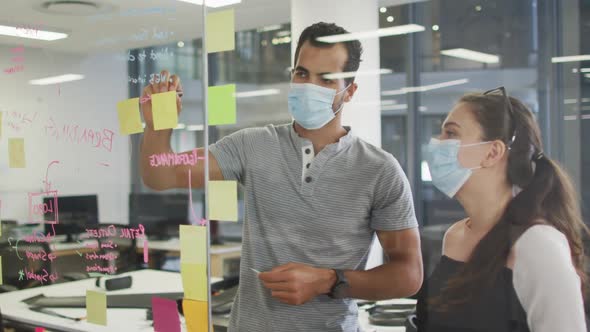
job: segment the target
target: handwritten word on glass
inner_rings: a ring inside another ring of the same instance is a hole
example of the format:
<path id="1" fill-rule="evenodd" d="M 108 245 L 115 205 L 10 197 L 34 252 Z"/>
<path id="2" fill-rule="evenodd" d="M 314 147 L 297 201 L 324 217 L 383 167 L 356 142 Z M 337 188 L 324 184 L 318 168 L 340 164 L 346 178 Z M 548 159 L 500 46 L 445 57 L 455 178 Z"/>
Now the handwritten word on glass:
<path id="1" fill-rule="evenodd" d="M 43 285 L 49 282 L 55 282 L 58 278 L 57 272 L 49 273 L 46 269 L 42 269 L 42 271 L 38 272 L 37 271 L 29 270 L 25 267 L 24 270 L 19 270 L 19 281 L 26 280 L 28 281 L 33 280 L 38 282 Z"/>
<path id="2" fill-rule="evenodd" d="M 17 112 L 13 111 L 11 112 L 6 112 L 6 123 L 8 127 L 16 132 L 20 132 L 25 129 L 31 128 L 33 124 L 37 119 L 39 115 L 38 112 L 33 113 L 29 112 Z"/>
<path id="3" fill-rule="evenodd" d="M 115 261 L 118 257 L 117 251 L 108 251 L 108 249 L 116 250 L 117 246 L 110 238 L 129 239 L 133 240 L 134 239 L 145 238 L 145 227 L 141 224 L 136 227 L 117 227 L 113 225 L 97 229 L 94 228 L 86 229 L 86 237 L 92 239 L 100 239 L 100 249 L 107 251 L 98 253 L 97 252 L 87 253 L 83 256 L 87 262 L 86 272 L 91 273 L 100 273 L 113 274 L 117 272 L 116 264 L 104 264 L 105 260 L 106 262 Z M 91 249 L 99 249 L 99 243 L 86 243 L 84 247 Z"/>
<path id="4" fill-rule="evenodd" d="M 144 237 L 145 235 L 145 230 L 144 226 L 140 224 L 137 228 L 130 227 L 120 228 L 118 233 L 116 228 L 113 224 L 105 228 L 95 229 L 86 229 L 86 233 L 89 238 L 97 238 L 116 237 L 132 239 Z"/>
<path id="5" fill-rule="evenodd" d="M 160 58 L 167 57 L 172 57 L 174 56 L 174 52 L 168 50 L 168 48 L 167 47 L 156 51 L 152 49 L 149 54 L 149 58 L 150 60 L 155 61 L 159 60 Z M 129 51 L 128 50 L 127 59 L 129 62 L 133 62 L 137 60 L 142 63 L 148 56 L 148 55 L 145 50 L 143 50 L 136 55 L 138 56 L 136 56 Z"/>
<path id="6" fill-rule="evenodd" d="M 150 166 L 155 167 L 172 166 L 185 165 L 189 165 L 193 166 L 197 164 L 199 160 L 204 160 L 204 157 L 198 157 L 198 150 L 194 149 L 189 153 L 184 153 L 180 154 L 170 153 L 154 154 L 149 157 L 150 162 Z"/>
<path id="7" fill-rule="evenodd" d="M 83 145 L 87 145 L 99 149 L 103 149 L 109 152 L 113 151 L 112 150 L 114 135 L 114 131 L 104 128 L 102 130 L 97 130 L 89 128 L 84 128 L 76 124 L 57 124 L 51 116 L 50 116 L 48 121 L 44 128 L 45 128 L 45 135 L 58 141 L 62 140 L 69 143 Z"/>
<path id="8" fill-rule="evenodd" d="M 24 56 L 20 55 L 24 52 L 24 47 L 16 47 L 18 48 L 13 48 L 10 50 L 13 55 L 15 55 L 12 59 L 13 64 L 14 63 L 20 63 L 14 66 L 4 69 L 5 74 L 11 74 L 24 71 L 24 65 L 20 64 L 21 63 L 24 62 Z"/>
<path id="9" fill-rule="evenodd" d="M 29 203 L 29 222 L 34 223 L 59 223 L 58 202 L 58 192 L 55 190 L 51 191 L 36 193 L 28 193 Z M 52 199 L 46 202 L 39 203 L 35 203 L 36 198 L 40 198 L 41 197 L 51 197 Z"/>

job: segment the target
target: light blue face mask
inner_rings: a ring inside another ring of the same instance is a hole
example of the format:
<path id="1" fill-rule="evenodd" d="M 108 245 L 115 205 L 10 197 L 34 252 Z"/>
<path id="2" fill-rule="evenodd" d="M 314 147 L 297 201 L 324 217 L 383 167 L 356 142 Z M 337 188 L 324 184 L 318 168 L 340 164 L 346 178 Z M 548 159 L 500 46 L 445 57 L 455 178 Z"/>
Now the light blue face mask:
<path id="1" fill-rule="evenodd" d="M 490 142 L 485 142 L 463 145 L 461 145 L 461 141 L 454 139 L 440 140 L 432 138 L 426 149 L 426 160 L 428 164 L 433 184 L 442 192 L 451 198 L 455 196 L 471 175 L 473 170 L 479 169 L 482 167 L 466 168 L 460 165 L 458 158 L 458 153 L 460 148 L 465 147 L 475 146 L 492 143 Z"/>
<path id="2" fill-rule="evenodd" d="M 350 85 L 341 91 L 337 92 L 336 90 L 319 86 L 314 84 L 306 83 L 292 83 L 288 98 L 288 103 L 290 114 L 297 123 L 306 129 L 312 130 L 321 128 L 334 119 L 336 114 L 342 110 L 344 104 L 343 102 L 335 113 L 332 109 L 333 102 L 335 97 L 345 91 Z"/>

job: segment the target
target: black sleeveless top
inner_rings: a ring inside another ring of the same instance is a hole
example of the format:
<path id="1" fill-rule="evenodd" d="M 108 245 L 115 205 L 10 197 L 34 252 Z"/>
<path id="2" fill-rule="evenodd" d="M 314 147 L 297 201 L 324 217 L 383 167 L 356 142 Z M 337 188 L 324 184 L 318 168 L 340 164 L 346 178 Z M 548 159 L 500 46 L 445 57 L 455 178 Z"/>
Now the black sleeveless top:
<path id="1" fill-rule="evenodd" d="M 530 332 L 526 320 L 526 314 L 517 297 L 512 281 L 512 270 L 505 268 L 492 288 L 482 291 L 477 297 L 473 297 L 467 304 L 454 307 L 447 312 L 438 312 L 428 307 L 427 302 L 428 298 L 437 296 L 450 278 L 454 276 L 464 263 L 450 258 L 446 256 L 442 256 L 441 260 L 418 294 L 417 313 L 417 322 L 418 332 Z"/>

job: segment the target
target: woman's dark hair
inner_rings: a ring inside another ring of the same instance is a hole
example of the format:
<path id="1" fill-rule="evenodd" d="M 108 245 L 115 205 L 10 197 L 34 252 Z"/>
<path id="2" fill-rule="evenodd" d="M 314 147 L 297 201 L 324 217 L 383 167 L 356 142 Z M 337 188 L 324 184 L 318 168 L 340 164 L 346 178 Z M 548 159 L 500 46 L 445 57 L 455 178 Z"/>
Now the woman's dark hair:
<path id="1" fill-rule="evenodd" d="M 469 259 L 455 277 L 451 278 L 438 296 L 431 298 L 429 302 L 437 311 L 446 311 L 453 306 L 464 304 L 484 289 L 489 289 L 498 279 L 506 263 L 511 249 L 518 238 L 530 227 L 536 224 L 545 223 L 552 226 L 565 235 L 570 246 L 572 261 L 582 281 L 582 291 L 585 298 L 587 293 L 587 278 L 584 267 L 584 252 L 582 236 L 588 234 L 588 229 L 582 220 L 578 197 L 569 177 L 556 162 L 543 154 L 540 130 L 531 111 L 519 99 L 491 94 L 470 94 L 460 98 L 459 103 L 467 103 L 482 129 L 482 141 L 502 140 L 508 147 L 507 178 L 510 184 L 520 187 L 522 191 L 511 200 L 497 224 L 480 240 Z"/>

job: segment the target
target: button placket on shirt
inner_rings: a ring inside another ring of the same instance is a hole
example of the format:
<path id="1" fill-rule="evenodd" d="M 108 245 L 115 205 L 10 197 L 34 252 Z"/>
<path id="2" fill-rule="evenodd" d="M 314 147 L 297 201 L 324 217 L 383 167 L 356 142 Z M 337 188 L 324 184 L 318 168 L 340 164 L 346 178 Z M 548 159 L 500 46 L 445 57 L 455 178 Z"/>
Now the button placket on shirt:
<path id="1" fill-rule="evenodd" d="M 302 158 L 302 183 L 310 183 L 309 177 L 308 174 L 311 168 L 312 163 L 314 158 L 314 154 L 313 145 L 309 144 L 308 144 L 301 146 Z"/>
<path id="2" fill-rule="evenodd" d="M 302 174 L 301 193 L 304 195 L 309 196 L 313 195 L 314 189 L 319 179 L 319 176 L 322 171 L 322 169 L 326 163 L 334 153 L 335 149 L 335 146 L 327 146 L 319 153 L 314 157 L 309 157 L 312 159 L 311 164 L 309 168 L 306 167 L 307 163 L 305 149 L 302 149 L 303 154 L 302 161 L 303 168 L 302 170 Z"/>

